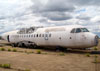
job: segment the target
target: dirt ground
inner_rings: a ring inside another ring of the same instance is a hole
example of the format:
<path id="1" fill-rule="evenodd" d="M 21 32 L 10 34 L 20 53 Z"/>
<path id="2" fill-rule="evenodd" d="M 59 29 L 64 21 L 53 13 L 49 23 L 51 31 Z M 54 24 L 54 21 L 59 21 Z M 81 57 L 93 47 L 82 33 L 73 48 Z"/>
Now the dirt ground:
<path id="1" fill-rule="evenodd" d="M 70 52 L 72 51 L 64 52 L 58 51 L 56 52 L 52 50 L 34 49 L 20 48 L 19 47 L 15 48 L 11 47 L 13 46 L 5 45 L 7 43 L 3 41 L 0 41 L 0 48 L 5 48 L 5 51 L 1 51 L 0 49 L 0 64 L 11 64 L 11 69 L 0 68 L 0 71 L 96 71 L 97 68 L 97 71 L 100 71 L 100 65 L 98 62 L 97 64 L 93 63 L 95 59 L 94 56 L 95 56 L 94 54 L 90 54 L 90 57 L 87 57 L 86 55 L 87 53 L 78 51 Z M 41 54 L 37 54 L 37 51 L 40 50 L 41 52 Z M 15 52 L 13 52 L 13 48 L 14 49 L 18 50 Z M 97 56 L 98 56 L 98 61 L 100 57 L 99 53 Z M 100 48 L 100 44 L 99 43 L 98 48 Z M 11 51 L 8 51 L 8 49 L 11 49 Z M 30 70 L 25 70 L 28 69 Z"/>

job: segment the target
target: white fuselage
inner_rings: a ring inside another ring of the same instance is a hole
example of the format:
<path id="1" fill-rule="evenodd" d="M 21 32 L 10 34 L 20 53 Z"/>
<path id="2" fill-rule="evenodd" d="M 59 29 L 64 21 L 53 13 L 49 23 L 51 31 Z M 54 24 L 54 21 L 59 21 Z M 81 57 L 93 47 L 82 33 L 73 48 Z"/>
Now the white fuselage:
<path id="1" fill-rule="evenodd" d="M 76 29 L 79 28 L 85 28 L 82 26 L 74 26 L 70 25 L 72 26 L 65 26 L 51 27 L 39 28 L 32 33 L 28 34 L 20 34 L 16 33 L 19 31 L 14 31 L 3 34 L 2 38 L 3 36 L 3 38 L 11 43 L 16 43 L 25 41 L 29 41 L 34 43 L 38 46 L 60 46 L 68 48 L 87 48 L 97 45 L 96 42 L 96 35 L 90 32 L 84 32 L 80 31 L 82 32 L 75 33 L 75 30 L 73 34 L 73 32 L 70 32 L 74 29 L 77 31 Z"/>

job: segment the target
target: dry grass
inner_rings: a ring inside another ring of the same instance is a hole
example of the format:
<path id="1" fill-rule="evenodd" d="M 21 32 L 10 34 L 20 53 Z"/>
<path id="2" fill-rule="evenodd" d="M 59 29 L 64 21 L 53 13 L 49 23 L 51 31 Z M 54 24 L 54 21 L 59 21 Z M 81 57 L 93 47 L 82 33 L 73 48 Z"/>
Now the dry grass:
<path id="1" fill-rule="evenodd" d="M 12 52 L 12 50 L 15 48 L 11 48 L 13 47 L 7 45 L 6 47 L 6 44 L 3 48 L 5 48 L 6 51 L 0 52 L 0 62 L 1 64 L 10 63 L 13 69 L 8 70 L 2 69 L 0 67 L 0 71 L 18 71 L 18 69 L 22 70 L 24 71 L 24 70 L 28 71 L 32 70 L 30 71 L 94 71 L 95 69 L 94 62 L 93 64 L 94 59 L 94 55 L 86 54 L 86 53 L 82 52 L 84 53 L 77 52 L 73 53 L 75 52 L 71 52 L 63 53 L 65 52 L 60 53 L 62 52 L 57 52 L 49 50 L 43 50 L 39 49 L 41 51 L 38 51 L 38 49 L 33 49 L 20 48 L 16 48 L 17 52 Z M 99 63 L 100 59 L 100 58 L 99 55 L 97 60 Z M 98 65 L 98 71 L 100 70 L 99 67 L 100 69 L 100 65 Z M 100 50 L 100 45 L 99 43 L 98 50 Z M 35 53 L 37 53 L 37 52 L 41 53 L 40 55 Z M 8 50 L 9 49 L 11 50 L 9 53 Z M 6 43 L 1 42 L 4 44 Z M 86 55 L 85 57 L 85 53 Z M 3 47 L 0 47 L 1 48 Z M 30 54 L 27 54 L 28 53 Z M 88 57 L 89 56 L 91 57 Z"/>

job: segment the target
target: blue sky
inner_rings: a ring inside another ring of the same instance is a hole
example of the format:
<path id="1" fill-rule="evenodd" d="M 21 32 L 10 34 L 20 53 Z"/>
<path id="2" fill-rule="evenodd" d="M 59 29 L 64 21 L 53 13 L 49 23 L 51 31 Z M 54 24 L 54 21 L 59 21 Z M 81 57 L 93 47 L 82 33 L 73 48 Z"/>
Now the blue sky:
<path id="1" fill-rule="evenodd" d="M 52 26 L 69 25 L 81 25 L 85 26 L 92 32 L 99 34 L 100 32 L 100 0 L 0 0 L 0 33 L 9 31 L 14 30 L 25 27 L 38 26 Z"/>

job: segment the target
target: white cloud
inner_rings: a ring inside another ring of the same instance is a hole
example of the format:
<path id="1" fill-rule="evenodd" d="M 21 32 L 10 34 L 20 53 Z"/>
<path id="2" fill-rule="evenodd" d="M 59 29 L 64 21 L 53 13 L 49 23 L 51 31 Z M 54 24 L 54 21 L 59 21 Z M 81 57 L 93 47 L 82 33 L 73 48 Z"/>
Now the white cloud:
<path id="1" fill-rule="evenodd" d="M 96 16 L 91 19 L 91 21 L 95 23 L 100 22 L 100 15 L 98 16 Z"/>
<path id="2" fill-rule="evenodd" d="M 83 25 L 87 27 L 93 32 L 100 32 L 99 29 L 100 31 L 100 19 L 99 21 L 100 17 L 100 10 L 99 5 L 100 7 L 100 1 L 98 0 L 0 0 L 0 30 L 1 30 L 0 32 L 7 31 L 20 28 L 24 27 L 37 26 L 48 26 L 61 25 L 65 25 L 76 24 Z"/>

